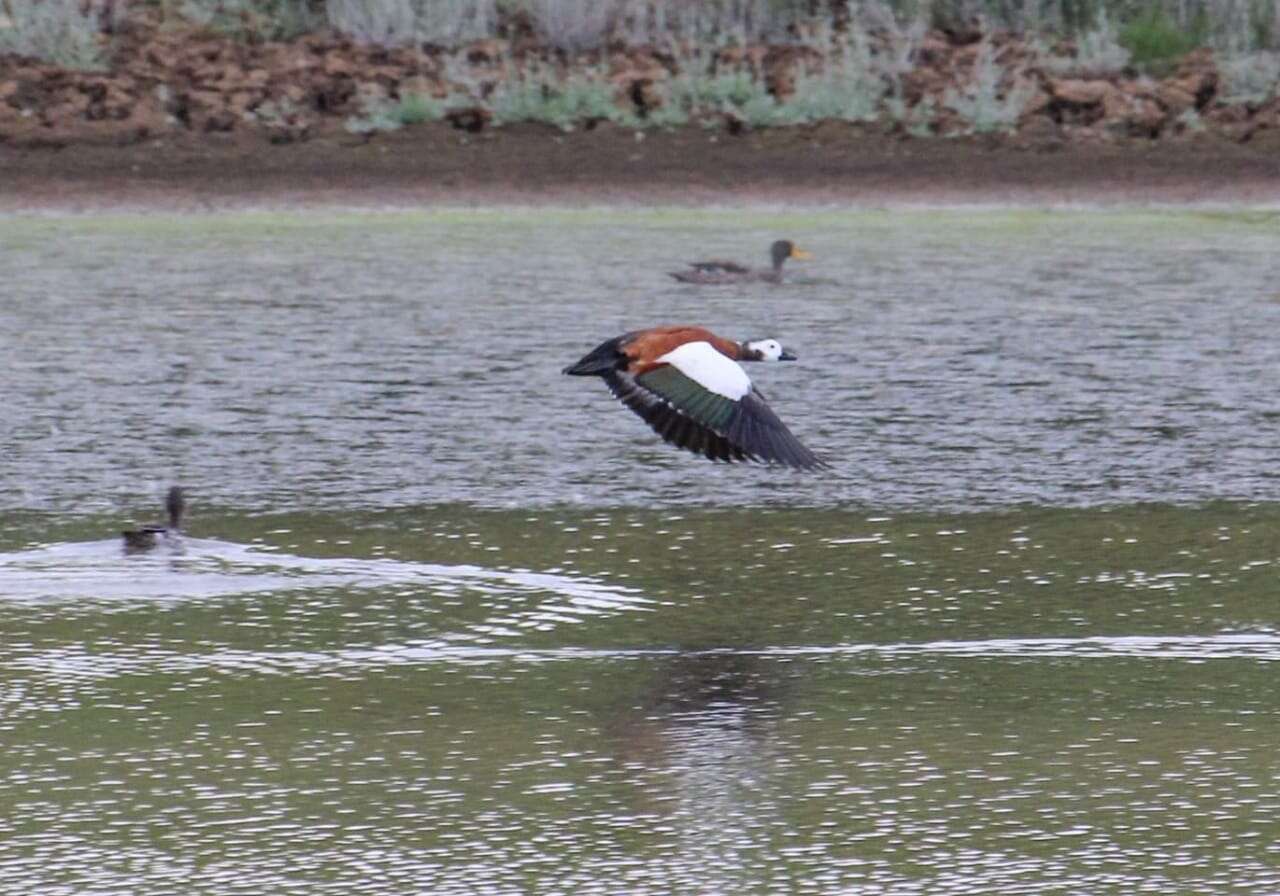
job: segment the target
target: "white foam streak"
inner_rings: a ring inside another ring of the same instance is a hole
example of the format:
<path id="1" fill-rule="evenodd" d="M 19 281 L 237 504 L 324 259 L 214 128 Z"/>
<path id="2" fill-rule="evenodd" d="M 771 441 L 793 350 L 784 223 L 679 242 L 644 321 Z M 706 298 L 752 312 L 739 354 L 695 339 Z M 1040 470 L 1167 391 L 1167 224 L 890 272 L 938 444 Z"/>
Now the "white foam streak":
<path id="1" fill-rule="evenodd" d="M 596 661 L 627 661 L 677 655 L 689 656 L 731 654 L 778 658 L 846 659 L 861 656 L 905 657 L 1016 658 L 1042 659 L 1059 658 L 1094 659 L 1139 658 L 1163 660 L 1280 660 L 1280 635 L 1269 633 L 1192 636 L 1144 636 L 1006 639 L 912 643 L 776 647 L 757 650 L 594 649 L 588 648 L 527 649 L 516 646 L 475 645 L 476 633 L 517 637 L 521 632 L 494 627 L 490 632 L 480 624 L 467 633 L 435 640 L 332 651 L 248 651 L 221 649 L 198 654 L 149 648 L 136 654 L 89 653 L 79 645 L 69 645 L 15 659 L 7 664 L 11 668 L 48 672 L 61 676 L 101 678 L 143 672 L 247 672 L 289 675 L 353 674 L 393 667 L 443 663 L 469 665 L 503 662 L 534 663 Z"/>
<path id="2" fill-rule="evenodd" d="M 284 592 L 320 588 L 375 589 L 411 584 L 441 589 L 463 587 L 484 593 L 550 593 L 563 597 L 563 602 L 543 609 L 587 613 L 594 610 L 641 609 L 650 601 L 634 589 L 611 585 L 592 578 L 519 570 L 492 569 L 471 565 L 448 565 L 381 559 L 304 557 L 209 539 L 184 539 L 181 552 L 159 550 L 145 555 L 124 557 L 117 541 L 63 544 L 0 555 L 0 600 L 12 602 L 53 603 L 83 600 L 108 601 L 130 600 L 173 601 Z"/>

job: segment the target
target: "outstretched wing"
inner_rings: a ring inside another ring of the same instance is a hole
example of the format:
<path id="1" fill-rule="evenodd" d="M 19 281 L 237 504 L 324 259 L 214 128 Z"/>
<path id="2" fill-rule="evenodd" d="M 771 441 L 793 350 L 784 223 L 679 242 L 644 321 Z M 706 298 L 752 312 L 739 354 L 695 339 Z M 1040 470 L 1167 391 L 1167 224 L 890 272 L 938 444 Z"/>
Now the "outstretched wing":
<path id="1" fill-rule="evenodd" d="M 823 466 L 822 462 L 795 438 L 753 387 L 740 366 L 703 341 L 683 345 L 662 357 L 662 365 L 636 375 L 620 370 L 604 377 L 612 392 L 668 442 L 718 461 L 754 460 L 805 469 Z"/>
<path id="2" fill-rule="evenodd" d="M 607 374 L 603 378 L 613 394 L 640 417 L 667 442 L 711 459 L 729 462 L 749 459 L 746 453 L 710 427 L 687 415 L 649 388 L 639 383 L 637 378 L 624 371 Z"/>

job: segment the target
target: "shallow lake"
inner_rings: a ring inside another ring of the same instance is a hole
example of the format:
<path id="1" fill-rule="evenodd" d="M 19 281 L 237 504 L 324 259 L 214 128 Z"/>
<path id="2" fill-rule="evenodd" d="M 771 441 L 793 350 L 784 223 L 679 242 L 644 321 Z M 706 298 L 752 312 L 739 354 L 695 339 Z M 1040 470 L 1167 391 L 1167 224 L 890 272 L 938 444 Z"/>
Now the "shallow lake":
<path id="1" fill-rule="evenodd" d="M 0 338 L 5 383 L 0 441 L 0 893 L 382 894 L 599 893 L 1260 893 L 1280 890 L 1280 699 L 1273 680 L 1280 655 L 1280 476 L 1275 463 L 1280 422 L 1280 216 L 1171 212 L 649 210 L 645 208 L 7 218 L 0 221 Z M 749 370 L 792 431 L 834 465 L 826 474 L 712 464 L 663 445 L 597 383 L 559 372 L 605 337 L 659 322 L 697 322 L 736 338 L 776 336 L 801 360 Z M 662 273 L 703 254 L 759 260 L 774 236 L 790 236 L 815 254 L 784 287 L 702 288 L 677 285 Z M 191 519 L 180 548 L 125 558 L 117 531 L 156 514 L 170 481 L 190 489 Z"/>

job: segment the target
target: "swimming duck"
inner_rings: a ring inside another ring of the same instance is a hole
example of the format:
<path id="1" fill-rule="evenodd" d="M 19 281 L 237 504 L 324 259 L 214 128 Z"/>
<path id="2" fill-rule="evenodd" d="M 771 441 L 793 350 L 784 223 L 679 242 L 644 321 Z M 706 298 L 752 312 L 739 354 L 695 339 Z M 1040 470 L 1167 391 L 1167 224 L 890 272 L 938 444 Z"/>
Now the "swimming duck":
<path id="1" fill-rule="evenodd" d="M 721 260 L 710 260 L 690 263 L 691 270 L 670 272 L 670 276 L 681 282 L 701 284 L 730 284 L 752 282 L 781 283 L 783 263 L 789 258 L 803 260 L 812 258 L 812 254 L 800 248 L 788 240 L 777 240 L 770 247 L 771 268 L 767 269 L 754 269 L 736 262 Z"/>
<path id="2" fill-rule="evenodd" d="M 696 326 L 665 326 L 630 332 L 604 342 L 563 372 L 574 376 L 601 376 L 613 394 L 668 442 L 713 460 L 766 462 L 805 470 L 827 466 L 798 441 L 766 403 L 737 361 L 789 361 L 797 358 L 772 338 L 738 343 Z"/>
<path id="3" fill-rule="evenodd" d="M 135 530 L 122 531 L 125 553 L 140 553 L 154 549 L 162 538 L 167 540 L 179 537 L 183 514 L 185 510 L 185 497 L 182 488 L 175 485 L 169 489 L 166 500 L 166 508 L 168 516 L 167 525 L 155 524 L 147 524 Z"/>

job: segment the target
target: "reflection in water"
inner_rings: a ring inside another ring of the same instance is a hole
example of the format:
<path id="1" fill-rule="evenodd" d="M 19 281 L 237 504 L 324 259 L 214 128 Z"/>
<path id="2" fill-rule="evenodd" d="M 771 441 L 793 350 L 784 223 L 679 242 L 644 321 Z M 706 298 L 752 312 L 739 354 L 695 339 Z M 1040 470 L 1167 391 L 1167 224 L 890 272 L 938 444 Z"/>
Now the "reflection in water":
<path id="1" fill-rule="evenodd" d="M 275 532 L 273 547 L 188 537 L 183 554 L 124 558 L 116 541 L 54 544 L 0 554 L 0 801 L 16 810 L 0 818 L 0 895 L 40 892 L 331 893 L 337 896 L 532 894 L 805 893 L 1177 892 L 1274 891 L 1280 884 L 1269 849 L 1280 720 L 1271 679 L 1280 644 L 1274 625 L 1274 508 L 1227 506 L 893 518 L 813 511 L 757 513 L 746 531 L 719 513 L 484 513 L 440 507 L 360 519 L 318 515 L 248 528 Z M 23 538 L 50 538 L 39 524 L 22 526 Z"/>
<path id="2" fill-rule="evenodd" d="M 621 713 L 610 730 L 622 760 L 663 778 L 664 801 L 652 808 L 672 831 L 667 873 L 672 889 L 709 894 L 745 893 L 755 877 L 754 858 L 768 848 L 761 835 L 781 823 L 773 772 L 778 753 L 770 741 L 771 720 L 777 720 L 780 683 L 776 663 L 767 669 L 755 656 L 738 653 L 676 653 L 645 666 L 651 674 L 642 703 Z"/>

